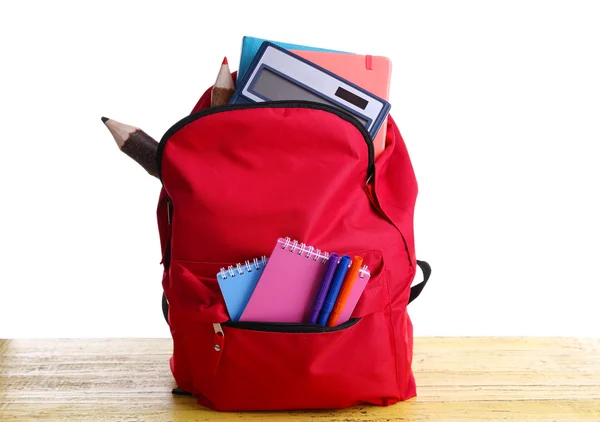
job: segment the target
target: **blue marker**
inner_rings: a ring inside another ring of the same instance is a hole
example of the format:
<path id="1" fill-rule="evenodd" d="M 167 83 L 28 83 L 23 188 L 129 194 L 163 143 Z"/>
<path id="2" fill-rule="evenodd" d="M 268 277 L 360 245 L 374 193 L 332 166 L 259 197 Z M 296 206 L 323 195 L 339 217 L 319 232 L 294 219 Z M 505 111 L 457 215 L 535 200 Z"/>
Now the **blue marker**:
<path id="1" fill-rule="evenodd" d="M 319 317 L 317 323 L 322 326 L 326 325 L 331 312 L 332 311 L 343 283 L 346 274 L 349 268 L 352 259 L 348 255 L 343 255 L 334 275 Z"/>
<path id="2" fill-rule="evenodd" d="M 339 256 L 333 252 L 329 257 L 328 265 L 324 276 L 318 293 L 313 306 L 309 319 L 309 324 L 316 324 L 320 312 L 323 306 L 328 291 L 336 269 L 337 268 Z"/>

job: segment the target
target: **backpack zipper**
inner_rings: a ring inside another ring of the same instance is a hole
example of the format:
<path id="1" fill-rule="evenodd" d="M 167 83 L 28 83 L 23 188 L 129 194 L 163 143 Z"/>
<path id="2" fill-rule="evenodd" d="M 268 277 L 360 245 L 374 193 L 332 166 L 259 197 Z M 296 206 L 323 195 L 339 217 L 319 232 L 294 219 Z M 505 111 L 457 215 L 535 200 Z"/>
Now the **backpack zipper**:
<path id="1" fill-rule="evenodd" d="M 268 332 L 293 333 L 323 333 L 339 331 L 352 327 L 359 322 L 361 318 L 352 318 L 344 323 L 334 327 L 321 326 L 316 324 L 290 323 L 264 322 L 257 322 L 235 321 L 230 320 L 218 325 L 221 326 L 230 327 L 238 329 L 257 331 Z M 223 333 L 222 328 L 220 333 Z M 215 333 L 217 332 L 215 327 Z"/>
<path id="2" fill-rule="evenodd" d="M 156 156 L 158 173 L 159 178 L 163 183 L 161 166 L 164 149 L 168 141 L 178 130 L 200 118 L 217 113 L 246 109 L 275 108 L 305 108 L 326 111 L 336 115 L 354 125 L 361 133 L 367 145 L 368 151 L 368 163 L 366 179 L 366 184 L 372 183 L 375 170 L 374 161 L 374 147 L 372 138 L 364 126 L 353 115 L 346 111 L 329 105 L 310 101 L 289 101 L 273 101 L 245 104 L 230 104 L 204 109 L 185 117 L 171 127 L 164 135 L 159 143 Z"/>

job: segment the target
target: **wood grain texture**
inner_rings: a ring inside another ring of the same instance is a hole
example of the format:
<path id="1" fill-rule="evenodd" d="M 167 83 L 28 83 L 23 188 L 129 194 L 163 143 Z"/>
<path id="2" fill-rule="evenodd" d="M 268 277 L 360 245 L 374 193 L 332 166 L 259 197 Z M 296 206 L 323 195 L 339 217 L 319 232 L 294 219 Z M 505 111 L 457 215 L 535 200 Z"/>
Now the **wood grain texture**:
<path id="1" fill-rule="evenodd" d="M 168 363 L 172 345 L 169 339 L 41 340 L 0 340 L 0 421 L 237 421 L 241 419 L 255 421 L 345 421 L 449 421 L 600 421 L 600 339 L 548 338 L 416 338 L 414 364 L 418 388 L 418 398 L 388 407 L 360 406 L 340 411 L 221 413 L 198 406 L 193 398 L 172 396 L 170 390 L 174 386 Z"/>

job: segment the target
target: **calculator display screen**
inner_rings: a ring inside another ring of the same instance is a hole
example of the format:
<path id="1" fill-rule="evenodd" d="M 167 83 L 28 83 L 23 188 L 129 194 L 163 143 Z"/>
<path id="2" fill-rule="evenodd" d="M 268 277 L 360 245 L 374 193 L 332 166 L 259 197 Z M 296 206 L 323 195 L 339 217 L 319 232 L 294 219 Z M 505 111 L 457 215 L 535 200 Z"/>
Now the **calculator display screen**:
<path id="1" fill-rule="evenodd" d="M 338 104 L 332 102 L 289 80 L 266 68 L 263 68 L 258 76 L 256 76 L 252 84 L 252 89 L 255 93 L 272 101 L 283 100 L 298 100 L 311 101 L 326 104 L 337 108 L 342 109 Z M 367 120 L 353 113 L 354 117 L 358 119 L 363 125 L 367 125 Z"/>

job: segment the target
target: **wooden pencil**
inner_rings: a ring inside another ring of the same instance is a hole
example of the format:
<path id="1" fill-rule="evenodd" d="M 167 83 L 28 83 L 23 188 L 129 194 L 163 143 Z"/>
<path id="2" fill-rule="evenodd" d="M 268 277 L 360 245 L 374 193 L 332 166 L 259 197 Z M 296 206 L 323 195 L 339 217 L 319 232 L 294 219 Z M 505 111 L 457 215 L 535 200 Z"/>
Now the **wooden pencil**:
<path id="1" fill-rule="evenodd" d="M 101 117 L 103 122 L 111 133 L 117 144 L 119 149 L 143 167 L 149 174 L 158 178 L 158 173 L 156 159 L 157 150 L 158 146 L 158 142 L 139 128 L 125 124 L 119 122 L 105 117 Z"/>
<path id="2" fill-rule="evenodd" d="M 221 66 L 215 83 L 212 90 L 211 97 L 211 107 L 223 105 L 228 103 L 235 89 L 233 79 L 228 64 L 227 58 L 225 56 Z"/>

